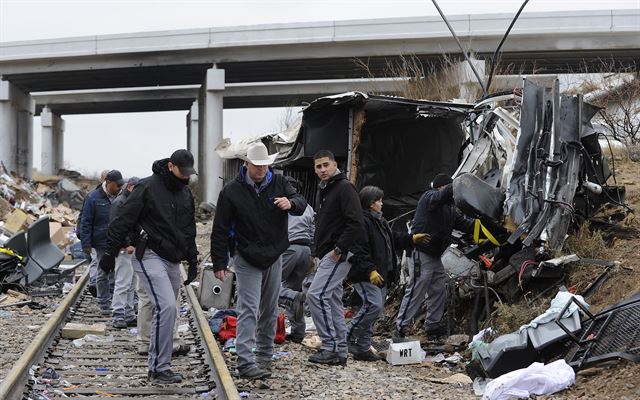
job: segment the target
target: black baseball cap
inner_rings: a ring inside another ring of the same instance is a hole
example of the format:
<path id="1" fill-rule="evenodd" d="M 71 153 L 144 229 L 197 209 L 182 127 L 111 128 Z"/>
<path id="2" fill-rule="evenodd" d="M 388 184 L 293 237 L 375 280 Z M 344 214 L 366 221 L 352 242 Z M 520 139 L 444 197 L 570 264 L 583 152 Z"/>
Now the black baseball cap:
<path id="1" fill-rule="evenodd" d="M 194 167 L 194 158 L 192 154 L 189 150 L 184 149 L 181 149 L 174 151 L 170 158 L 171 163 L 175 165 L 179 168 L 181 174 L 185 176 L 189 176 L 197 173 Z"/>
<path id="2" fill-rule="evenodd" d="M 125 181 L 120 171 L 114 169 L 108 172 L 105 178 L 106 181 L 113 182 L 120 186 L 124 185 Z"/>

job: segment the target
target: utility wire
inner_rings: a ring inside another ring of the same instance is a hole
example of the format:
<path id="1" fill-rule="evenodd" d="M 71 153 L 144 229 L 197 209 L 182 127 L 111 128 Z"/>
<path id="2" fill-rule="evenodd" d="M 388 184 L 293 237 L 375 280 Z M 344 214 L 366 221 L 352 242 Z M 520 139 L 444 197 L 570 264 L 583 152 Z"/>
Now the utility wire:
<path id="1" fill-rule="evenodd" d="M 515 23 L 519 17 L 524 8 L 530 0 L 525 0 L 514 17 L 512 21 L 495 51 L 491 60 L 490 71 L 489 70 L 488 80 L 486 85 L 486 89 L 485 93 L 488 92 L 490 87 L 497 62 L 498 55 L 502 47 Z"/>
<path id="2" fill-rule="evenodd" d="M 483 86 L 483 81 L 478 72 L 469 58 L 467 52 L 462 45 L 449 22 L 437 3 L 436 0 L 432 0 L 433 3 L 440 15 L 443 20 L 447 26 L 465 58 L 477 79 L 480 86 L 483 92 L 483 96 L 487 96 L 487 89 Z"/>

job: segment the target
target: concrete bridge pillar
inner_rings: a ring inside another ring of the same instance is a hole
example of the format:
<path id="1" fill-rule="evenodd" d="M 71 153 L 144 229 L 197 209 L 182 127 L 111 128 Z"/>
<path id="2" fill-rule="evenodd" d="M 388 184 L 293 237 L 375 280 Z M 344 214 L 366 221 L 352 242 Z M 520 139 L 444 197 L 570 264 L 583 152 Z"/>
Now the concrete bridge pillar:
<path id="1" fill-rule="evenodd" d="M 454 66 L 454 73 L 460 86 L 460 98 L 467 102 L 477 101 L 478 93 L 482 94 L 478 81 L 472 69 L 467 61 L 461 61 Z M 489 73 L 485 69 L 485 61 L 471 58 L 471 62 L 482 79 L 486 84 L 486 78 L 485 73 Z"/>
<path id="2" fill-rule="evenodd" d="M 188 114 L 186 119 L 187 133 L 187 149 L 193 154 L 194 158 L 194 164 L 199 167 L 199 112 L 198 100 L 194 101 Z M 197 171 L 200 173 L 200 170 Z"/>
<path id="3" fill-rule="evenodd" d="M 9 171 L 26 178 L 30 178 L 33 165 L 33 118 L 35 111 L 35 102 L 28 93 L 23 92 L 8 81 L 0 81 L 0 160 Z"/>
<path id="4" fill-rule="evenodd" d="M 41 113 L 42 140 L 41 165 L 41 170 L 44 175 L 55 175 L 64 165 L 64 153 L 63 155 L 65 121 L 59 116 L 51 112 L 49 108 L 45 106 Z"/>
<path id="5" fill-rule="evenodd" d="M 216 203 L 223 184 L 223 165 L 222 160 L 214 150 L 223 139 L 223 98 L 225 86 L 225 70 L 214 68 L 207 70 L 206 79 L 200 90 L 198 104 L 198 127 L 199 131 L 198 152 L 198 168 L 201 199 L 206 202 Z"/>

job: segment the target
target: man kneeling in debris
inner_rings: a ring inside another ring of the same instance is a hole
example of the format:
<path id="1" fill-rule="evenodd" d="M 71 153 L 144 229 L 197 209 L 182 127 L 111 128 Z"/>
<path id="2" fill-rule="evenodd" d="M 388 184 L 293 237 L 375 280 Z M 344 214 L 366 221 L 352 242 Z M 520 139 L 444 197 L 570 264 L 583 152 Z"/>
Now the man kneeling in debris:
<path id="1" fill-rule="evenodd" d="M 254 379 L 269 377 L 273 352 L 278 306 L 278 297 L 281 284 L 282 254 L 289 246 L 287 231 L 288 225 L 288 213 L 301 216 L 306 208 L 306 201 L 286 180 L 282 175 L 275 174 L 269 167 L 275 160 L 278 154 L 269 155 L 265 145 L 259 142 L 249 146 L 244 164 L 236 178 L 225 185 L 219 195 L 211 237 L 211 258 L 216 278 L 224 280 L 229 259 L 230 241 L 236 252 L 233 263 L 237 280 L 237 309 L 238 313 L 236 347 L 238 357 L 237 370 L 241 378 Z M 255 344 L 255 356 L 252 350 Z"/>
<path id="2" fill-rule="evenodd" d="M 426 297 L 427 305 L 427 313 L 425 319 L 425 328 L 429 338 L 439 337 L 446 333 L 441 321 L 444 312 L 446 296 L 446 283 L 444 267 L 441 260 L 442 255 L 451 242 L 450 238 L 453 228 L 466 232 L 472 232 L 474 221 L 462 215 L 457 211 L 453 202 L 453 190 L 452 179 L 448 174 L 437 174 L 431 184 L 431 189 L 426 191 L 419 200 L 412 226 L 412 234 L 425 233 L 431 237 L 427 243 L 422 242 L 416 243 L 415 249 L 409 259 L 409 269 L 410 283 L 407 287 L 396 320 L 396 330 L 394 337 L 405 337 L 405 330 L 419 310 Z"/>
<path id="3" fill-rule="evenodd" d="M 195 241 L 196 234 L 194 198 L 188 186 L 190 175 L 195 174 L 193 155 L 187 150 L 181 149 L 174 152 L 171 157 L 155 161 L 152 168 L 153 175 L 140 180 L 109 226 L 107 248 L 99 266 L 104 270 L 112 270 L 115 266 L 115 258 L 126 239 L 127 234 L 138 224 L 144 231 L 137 242 L 133 267 L 154 308 L 154 316 L 151 329 L 148 363 L 149 367 L 148 381 L 160 383 L 177 383 L 182 381 L 182 376 L 170 370 L 173 345 L 173 331 L 176 318 L 176 299 L 179 293 L 181 277 L 179 265 L 182 260 L 189 262 L 187 285 L 197 276 L 198 254 Z"/>
<path id="4" fill-rule="evenodd" d="M 303 214 L 299 216 L 293 215 L 288 215 L 288 228 L 289 248 L 282 254 L 282 284 L 279 296 L 281 305 L 285 307 L 285 311 L 291 327 L 291 333 L 287 335 L 286 339 L 297 343 L 301 343 L 305 335 L 306 326 L 304 318 L 304 307 L 306 294 L 302 286 L 303 282 L 312 266 L 311 249 L 315 228 L 315 211 L 308 203 Z M 287 181 L 301 194 L 302 187 L 299 181 L 291 176 L 286 176 Z"/>

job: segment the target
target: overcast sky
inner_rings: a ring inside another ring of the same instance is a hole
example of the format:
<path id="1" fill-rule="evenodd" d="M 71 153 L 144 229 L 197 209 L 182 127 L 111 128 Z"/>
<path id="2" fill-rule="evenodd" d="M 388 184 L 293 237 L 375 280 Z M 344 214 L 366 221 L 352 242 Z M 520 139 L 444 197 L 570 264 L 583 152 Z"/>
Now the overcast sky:
<path id="1" fill-rule="evenodd" d="M 332 0 L 248 1 L 184 0 L 180 1 L 90 0 L 61 1 L 49 0 L 0 0 L 0 42 L 62 37 L 177 29 L 257 24 L 433 15 L 438 15 L 431 1 Z M 120 168 L 124 175 L 149 175 L 151 161 L 168 155 L 173 149 L 186 146 L 186 111 L 130 114 L 75 115 L 63 116 L 66 122 L 65 143 L 65 158 L 67 167 L 89 173 L 107 168 Z M 227 110 L 224 114 L 224 137 L 241 138 L 278 129 L 283 118 L 281 109 L 256 109 L 250 110 Z M 530 0 L 524 12 L 545 11 L 609 9 L 640 9 L 640 0 Z M 513 0 L 439 0 L 439 5 L 447 15 L 489 13 L 515 13 L 522 1 Z M 34 125 L 34 166 L 40 166 L 40 119 L 36 118 Z"/>

